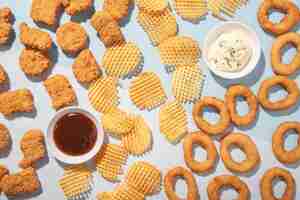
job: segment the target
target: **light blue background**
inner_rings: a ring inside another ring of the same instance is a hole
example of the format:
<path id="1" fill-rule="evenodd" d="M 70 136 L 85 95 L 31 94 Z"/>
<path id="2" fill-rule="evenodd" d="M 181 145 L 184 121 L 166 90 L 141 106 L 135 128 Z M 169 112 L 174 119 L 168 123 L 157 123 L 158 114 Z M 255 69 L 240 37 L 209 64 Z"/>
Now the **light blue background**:
<path id="1" fill-rule="evenodd" d="M 21 158 L 21 152 L 19 148 L 19 141 L 26 130 L 33 128 L 40 128 L 46 133 L 48 123 L 55 113 L 50 104 L 50 100 L 41 82 L 37 80 L 31 80 L 26 77 L 19 67 L 18 58 L 23 47 L 18 38 L 19 34 L 18 26 L 23 20 L 32 26 L 36 26 L 31 19 L 29 14 L 31 1 L 7 0 L 0 0 L 0 6 L 6 5 L 13 9 L 16 19 L 14 26 L 16 33 L 16 38 L 11 47 L 0 52 L 0 63 L 3 64 L 10 78 L 10 89 L 28 88 L 33 92 L 37 111 L 35 115 L 18 117 L 14 119 L 6 119 L 1 116 L 0 121 L 9 127 L 13 140 L 13 147 L 9 154 L 0 158 L 0 163 L 9 166 L 11 172 L 19 171 L 18 162 Z M 259 180 L 261 176 L 268 168 L 276 166 L 283 167 L 290 170 L 300 186 L 300 168 L 294 167 L 286 167 L 276 161 L 271 150 L 271 140 L 272 134 L 280 123 L 289 120 L 297 120 L 300 116 L 299 109 L 293 109 L 289 112 L 277 113 L 270 113 L 260 109 L 257 123 L 252 127 L 241 130 L 234 128 L 235 131 L 242 131 L 249 135 L 256 143 L 262 158 L 261 164 L 257 171 L 248 176 L 241 177 L 249 186 L 253 199 L 260 199 L 259 190 Z M 158 166 L 164 174 L 169 169 L 174 166 L 180 165 L 184 166 L 182 144 L 176 146 L 169 144 L 159 132 L 158 119 L 158 109 L 148 112 L 141 112 L 130 102 L 127 91 L 129 80 L 121 81 L 120 95 L 121 99 L 121 107 L 135 113 L 143 114 L 153 131 L 154 141 L 153 150 L 144 156 L 138 158 L 130 156 L 125 171 L 135 160 L 146 160 Z M 249 85 L 253 91 L 257 91 L 260 83 L 263 79 L 273 75 L 270 65 L 270 47 L 275 38 L 263 32 L 256 21 L 256 13 L 260 0 L 251 0 L 248 6 L 241 9 L 236 19 L 250 25 L 259 35 L 262 45 L 264 54 L 256 70 L 250 77 L 244 78 L 238 81 Z M 144 71 L 155 71 L 160 77 L 169 98 L 172 99 L 170 80 L 171 76 L 166 73 L 163 66 L 160 62 L 158 51 L 151 44 L 145 33 L 136 21 L 137 9 L 134 9 L 128 24 L 121 28 L 127 40 L 136 43 L 142 51 L 145 59 Z M 63 173 L 62 167 L 57 163 L 50 153 L 49 156 L 49 163 L 38 170 L 43 192 L 31 198 L 35 200 L 59 200 L 64 199 L 63 194 L 58 186 L 58 181 Z M 71 67 L 74 58 L 67 57 L 58 47 L 58 54 L 57 61 L 51 74 L 61 73 L 67 76 L 76 90 L 79 106 L 88 110 L 99 116 L 89 105 L 86 89 L 75 80 Z M 177 16 L 177 21 L 179 25 L 179 34 L 194 37 L 202 47 L 204 37 L 209 30 L 221 22 L 210 16 L 196 25 L 183 20 Z M 220 79 L 214 76 L 209 72 L 201 60 L 200 65 L 206 75 L 205 85 L 203 91 L 203 96 L 215 96 L 223 99 L 226 88 L 231 82 Z M 206 189 L 208 181 L 219 174 L 232 174 L 223 167 L 223 161 L 219 161 L 216 172 L 205 176 L 196 176 L 200 192 L 201 199 L 207 199 Z M 87 21 L 81 24 L 86 28 L 90 38 L 90 48 L 100 63 L 105 48 L 96 36 L 96 32 L 92 28 Z M 96 192 L 105 191 L 111 191 L 116 185 L 106 181 L 94 171 L 94 185 L 90 199 L 95 199 Z M 192 120 L 191 114 L 192 106 L 187 104 L 186 109 L 188 113 L 190 131 L 197 130 Z M 166 199 L 164 191 L 152 197 L 146 197 L 150 200 Z M 179 193 L 183 194 L 185 190 L 181 182 L 177 187 Z M 102 1 L 96 0 L 95 5 L 96 10 L 101 8 Z M 232 193 L 226 192 L 223 199 L 232 199 Z M 70 17 L 64 14 L 60 23 L 68 21 Z M 298 185 L 296 199 L 300 197 L 300 187 Z M 294 137 L 289 139 L 290 145 L 296 141 Z M 300 85 L 300 80 L 297 75 L 293 77 Z M 51 35 L 55 42 L 55 34 L 47 30 Z M 6 196 L 0 196 L 1 200 L 6 200 Z M 300 7 L 300 2 L 296 2 Z M 298 25 L 298 33 L 300 28 Z"/>

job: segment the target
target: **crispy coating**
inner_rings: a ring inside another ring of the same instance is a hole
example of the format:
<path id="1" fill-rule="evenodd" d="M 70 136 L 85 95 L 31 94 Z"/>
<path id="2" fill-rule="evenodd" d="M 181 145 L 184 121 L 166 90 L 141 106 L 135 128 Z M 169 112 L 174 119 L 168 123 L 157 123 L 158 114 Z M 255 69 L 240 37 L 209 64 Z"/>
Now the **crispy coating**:
<path id="1" fill-rule="evenodd" d="M 0 186 L 1 186 L 2 190 L 6 195 L 10 197 L 13 196 L 19 196 L 33 193 L 39 190 L 40 189 L 41 185 L 35 170 L 32 167 L 25 169 L 17 173 L 9 175 L 6 175 L 2 178 Z"/>
<path id="2" fill-rule="evenodd" d="M 32 19 L 36 22 L 42 23 L 51 27 L 55 27 L 58 23 L 59 14 L 61 11 L 62 3 L 61 5 L 61 0 L 50 0 L 52 1 L 46 0 L 33 0 L 32 3 L 31 8 L 31 12 L 30 14 Z"/>
<path id="3" fill-rule="evenodd" d="M 0 152 L 2 152 L 6 151 L 9 147 L 9 146 L 11 143 L 11 139 L 9 131 L 5 125 L 1 123 L 0 124 Z"/>
<path id="4" fill-rule="evenodd" d="M 20 161 L 19 166 L 24 169 L 28 168 L 29 167 L 34 167 L 34 164 L 38 161 L 44 158 L 46 154 L 46 150 L 44 140 L 44 135 L 42 131 L 37 129 L 34 129 L 27 131 L 22 138 L 20 144 L 21 151 L 23 152 L 24 158 Z"/>
<path id="5" fill-rule="evenodd" d="M 93 0 L 62 0 L 62 3 L 65 8 L 66 13 L 67 13 L 72 16 L 84 11 L 86 11 L 91 8 L 93 4 Z"/>
<path id="6" fill-rule="evenodd" d="M 36 49 L 43 51 L 49 50 L 52 46 L 52 40 L 49 34 L 48 33 L 37 28 L 32 28 L 30 27 L 25 23 L 24 22 L 20 24 L 20 39 L 23 44 L 28 47 Z"/>
<path id="7" fill-rule="evenodd" d="M 107 11 L 112 17 L 115 20 L 119 22 L 124 19 L 124 18 L 128 16 L 129 11 L 129 7 L 132 2 L 132 0 L 104 0 L 103 5 L 103 10 Z"/>
<path id="8" fill-rule="evenodd" d="M 22 50 L 22 51 L 19 58 L 19 64 L 24 73 L 31 76 L 35 76 L 39 75 L 43 72 L 45 71 L 52 66 L 52 62 L 48 52 L 43 52 L 39 50 L 28 48 L 26 48 Z"/>
<path id="9" fill-rule="evenodd" d="M 13 21 L 13 14 L 10 8 L 6 7 L 2 7 L 1 9 L 0 7 L 0 22 L 5 22 L 11 24 Z"/>
<path id="10" fill-rule="evenodd" d="M 62 50 L 69 54 L 75 54 L 82 50 L 86 47 L 88 42 L 88 38 L 87 34 L 85 30 L 80 24 L 72 22 L 67 22 L 58 28 L 56 34 L 57 41 L 58 45 L 62 48 Z"/>
<path id="11" fill-rule="evenodd" d="M 44 85 L 48 93 L 52 100 L 52 106 L 57 110 L 63 107 L 69 106 L 73 104 L 76 100 L 76 95 L 70 83 L 66 77 L 62 75 L 55 75 L 51 77 L 44 81 Z"/>
<path id="12" fill-rule="evenodd" d="M 90 50 L 88 49 L 84 49 L 86 50 L 81 51 L 79 55 L 76 58 L 72 66 L 73 72 L 76 78 L 79 82 L 88 83 L 90 83 L 95 80 L 99 78 L 101 75 L 100 67 L 97 62 L 94 56 Z"/>
<path id="13" fill-rule="evenodd" d="M 0 184 L 3 177 L 4 177 L 4 176 L 9 174 L 9 171 L 6 166 L 0 164 L 0 182 Z M 2 192 L 1 185 L 1 184 L 0 185 L 0 194 Z"/>
<path id="14" fill-rule="evenodd" d="M 7 75 L 5 71 L 4 68 L 0 63 L 0 84 L 4 84 L 7 80 L 7 78 L 8 80 Z"/>
<path id="15" fill-rule="evenodd" d="M 8 43 L 12 35 L 13 31 L 12 25 L 8 23 L 4 22 L 0 22 L 0 45 L 3 45 Z"/>
<path id="16" fill-rule="evenodd" d="M 17 89 L 19 90 L 4 92 L 0 94 L 0 111 L 3 115 L 8 116 L 14 113 L 19 112 L 32 112 L 34 108 L 34 101 L 33 96 L 30 90 L 26 89 Z"/>

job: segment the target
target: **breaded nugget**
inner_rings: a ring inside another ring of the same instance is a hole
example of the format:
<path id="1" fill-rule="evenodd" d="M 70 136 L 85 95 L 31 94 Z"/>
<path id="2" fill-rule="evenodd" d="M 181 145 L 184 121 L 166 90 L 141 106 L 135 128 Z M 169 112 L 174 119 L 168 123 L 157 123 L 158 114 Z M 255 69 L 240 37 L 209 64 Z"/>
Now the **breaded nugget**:
<path id="1" fill-rule="evenodd" d="M 125 39 L 118 24 L 107 11 L 98 11 L 92 16 L 91 20 L 91 24 L 94 29 L 98 32 L 98 35 L 100 39 L 104 44 L 107 48 L 114 46 L 120 45 L 125 43 Z"/>
<path id="2" fill-rule="evenodd" d="M 0 164 L 0 184 L 1 182 L 1 181 L 4 176 L 9 174 L 9 171 L 6 166 Z M 0 185 L 0 195 L 2 191 L 1 187 L 1 183 Z"/>
<path id="3" fill-rule="evenodd" d="M 59 14 L 61 11 L 62 6 L 61 1 L 62 0 L 32 0 L 31 11 L 31 13 L 30 14 L 32 19 L 36 22 L 42 23 L 51 27 L 53 27 L 57 26 L 58 22 Z"/>
<path id="4" fill-rule="evenodd" d="M 128 16 L 129 11 L 129 7 L 132 2 L 132 0 L 104 0 L 103 5 L 103 10 L 107 11 L 112 17 L 115 20 L 119 22 L 124 19 L 124 18 Z"/>
<path id="5" fill-rule="evenodd" d="M 19 58 L 19 64 L 24 73 L 31 76 L 35 76 L 39 75 L 43 72 L 45 71 L 53 65 L 50 57 L 48 53 L 49 52 L 43 52 L 39 50 L 28 48 L 26 48 L 22 50 L 22 51 Z"/>
<path id="6" fill-rule="evenodd" d="M 72 16 L 77 14 L 81 12 L 89 10 L 92 6 L 93 4 L 93 0 L 62 0 L 62 3 L 65 8 L 66 13 L 67 13 Z"/>
<path id="7" fill-rule="evenodd" d="M 22 138 L 20 143 L 20 147 L 24 157 L 19 163 L 19 166 L 24 169 L 28 168 L 29 167 L 34 167 L 34 164 L 38 161 L 42 159 L 46 156 L 46 149 L 44 139 L 44 135 L 42 131 L 37 129 L 33 129 L 28 131 L 27 131 Z"/>
<path id="8" fill-rule="evenodd" d="M 9 131 L 7 128 L 4 124 L 0 123 L 0 153 L 6 151 L 9 147 L 11 143 L 11 139 Z M 1 172 L 0 174 L 1 176 Z"/>
<path id="9" fill-rule="evenodd" d="M 69 54 L 75 54 L 77 53 L 86 47 L 88 42 L 88 38 L 87 34 L 85 30 L 79 23 L 71 22 L 67 22 L 58 28 L 56 34 L 57 41 L 58 45 L 62 48 L 63 51 Z"/>
<path id="10" fill-rule="evenodd" d="M 36 169 L 30 168 L 25 169 L 17 173 L 9 175 L 6 175 L 2 178 L 0 186 L 5 194 L 10 197 L 15 196 L 19 196 L 36 192 L 40 189 L 41 185 L 35 170 Z"/>
<path id="11" fill-rule="evenodd" d="M 7 80 L 7 78 L 8 80 L 7 75 L 5 71 L 4 68 L 0 63 L 0 84 L 4 84 Z"/>
<path id="12" fill-rule="evenodd" d="M 8 23 L 4 22 L 0 22 L 0 45 L 3 45 L 8 43 L 11 38 L 13 31 L 12 25 Z"/>
<path id="13" fill-rule="evenodd" d="M 73 72 L 77 80 L 80 82 L 86 83 L 90 83 L 100 77 L 101 75 L 100 67 L 97 62 L 94 56 L 90 50 L 88 49 L 84 49 L 86 50 L 81 51 L 79 55 L 76 58 L 72 66 Z"/>
<path id="14" fill-rule="evenodd" d="M 34 109 L 34 99 L 32 94 L 30 90 L 26 89 L 17 89 L 19 90 L 4 92 L 0 94 L 0 111 L 3 115 L 8 116 L 14 113 L 19 112 L 32 112 Z"/>
<path id="15" fill-rule="evenodd" d="M 0 22 L 4 22 L 7 23 L 12 24 L 13 20 L 13 14 L 10 8 L 6 7 L 2 7 L 1 9 L 0 7 Z"/>
<path id="16" fill-rule="evenodd" d="M 52 106 L 57 110 L 63 107 L 69 106 L 73 104 L 76 100 L 76 95 L 71 85 L 66 77 L 62 75 L 55 75 L 51 77 L 44 81 L 44 85 L 52 101 Z"/>
<path id="17" fill-rule="evenodd" d="M 25 23 L 24 22 L 20 24 L 20 39 L 23 44 L 28 47 L 36 49 L 43 51 L 49 50 L 52 46 L 52 40 L 50 36 L 47 32 L 40 30 L 37 28 L 32 28 L 30 27 Z"/>

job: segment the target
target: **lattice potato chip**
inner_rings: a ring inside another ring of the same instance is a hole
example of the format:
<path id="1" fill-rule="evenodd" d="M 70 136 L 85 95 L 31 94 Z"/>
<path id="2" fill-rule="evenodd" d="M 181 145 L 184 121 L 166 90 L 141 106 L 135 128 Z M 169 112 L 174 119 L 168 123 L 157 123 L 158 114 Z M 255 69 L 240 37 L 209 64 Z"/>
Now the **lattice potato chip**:
<path id="1" fill-rule="evenodd" d="M 158 14 L 162 12 L 166 9 L 167 9 L 168 5 L 168 1 L 166 0 L 136 0 L 136 3 L 139 9 L 144 11 L 146 12 Z"/>
<path id="2" fill-rule="evenodd" d="M 206 0 L 173 0 L 174 2 L 177 14 L 181 16 L 184 19 L 195 22 L 197 21 L 208 13 L 207 4 Z"/>
<path id="3" fill-rule="evenodd" d="M 145 199 L 145 195 L 137 191 L 133 188 L 128 186 L 125 184 L 121 184 L 121 185 L 117 187 L 113 193 L 112 192 L 111 200 L 143 200 Z"/>

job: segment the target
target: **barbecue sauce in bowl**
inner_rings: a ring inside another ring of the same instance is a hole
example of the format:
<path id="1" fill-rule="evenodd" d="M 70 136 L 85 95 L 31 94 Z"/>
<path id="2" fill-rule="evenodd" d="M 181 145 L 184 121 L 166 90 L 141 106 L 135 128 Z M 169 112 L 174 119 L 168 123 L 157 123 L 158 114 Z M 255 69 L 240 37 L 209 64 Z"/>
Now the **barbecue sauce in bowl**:
<path id="1" fill-rule="evenodd" d="M 97 138 L 97 130 L 96 126 L 92 120 L 84 114 L 80 113 L 72 112 L 74 113 L 68 113 L 62 116 L 55 124 L 53 133 L 54 141 L 59 150 L 68 155 L 75 156 L 80 156 L 87 153 L 92 150 L 96 142 Z"/>

